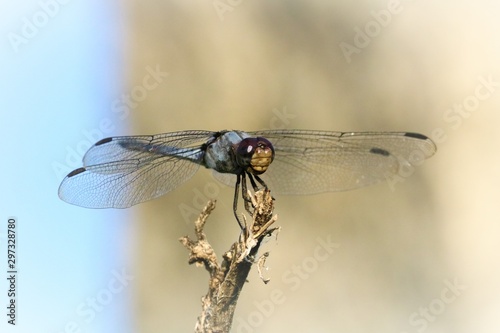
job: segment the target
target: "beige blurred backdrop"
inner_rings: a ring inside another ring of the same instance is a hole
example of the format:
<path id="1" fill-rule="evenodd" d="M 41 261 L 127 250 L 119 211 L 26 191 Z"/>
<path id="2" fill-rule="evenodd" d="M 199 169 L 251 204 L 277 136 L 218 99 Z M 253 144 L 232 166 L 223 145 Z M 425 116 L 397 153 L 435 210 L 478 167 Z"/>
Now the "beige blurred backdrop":
<path id="1" fill-rule="evenodd" d="M 270 1 L 229 0 L 215 1 L 130 0 L 125 2 L 127 16 L 125 55 L 128 59 L 127 88 L 133 93 L 129 118 L 132 134 L 150 134 L 189 129 L 238 129 L 293 128 L 344 131 L 415 131 L 437 138 L 439 153 L 392 185 L 386 183 L 350 192 L 330 193 L 305 197 L 276 196 L 276 209 L 282 229 L 278 238 L 267 241 L 269 285 L 262 284 L 254 268 L 239 300 L 232 332 L 496 332 L 500 327 L 500 232 L 497 190 L 500 186 L 498 143 L 500 92 L 500 6 L 494 1 Z M 201 308 L 199 299 L 207 292 L 208 272 L 187 264 L 187 252 L 178 241 L 179 236 L 193 235 L 192 221 L 208 198 L 217 198 L 218 205 L 205 230 L 220 257 L 240 233 L 231 209 L 233 190 L 216 183 L 208 170 L 201 169 L 194 178 L 163 198 L 140 205 L 142 214 L 135 216 L 137 241 L 131 242 L 136 264 L 135 313 L 137 317 L 137 332 L 191 332 Z M 327 252 L 322 244 L 335 243 Z"/>

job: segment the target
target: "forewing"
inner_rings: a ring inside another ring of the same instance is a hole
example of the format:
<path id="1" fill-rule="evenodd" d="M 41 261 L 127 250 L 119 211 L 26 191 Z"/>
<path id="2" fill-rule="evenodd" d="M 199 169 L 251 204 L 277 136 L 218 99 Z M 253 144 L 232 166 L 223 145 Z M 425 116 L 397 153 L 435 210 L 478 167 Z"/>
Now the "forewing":
<path id="1" fill-rule="evenodd" d="M 146 136 L 129 136 L 113 137 L 100 140 L 87 151 L 83 158 L 83 165 L 87 166 L 119 161 L 134 160 L 140 158 L 149 158 L 155 154 L 147 154 L 148 152 L 161 152 L 166 153 L 174 148 L 197 148 L 208 140 L 215 133 L 208 131 L 182 131 Z"/>
<path id="2" fill-rule="evenodd" d="M 59 196 L 65 201 L 80 206 L 92 208 L 125 208 L 160 196 L 174 189 L 194 175 L 203 159 L 203 152 L 199 148 L 214 132 L 200 131 L 186 132 L 170 133 L 152 136 L 117 137 L 102 140 L 89 149 L 84 158 L 84 167 L 72 171 L 62 182 L 59 189 Z"/>
<path id="3" fill-rule="evenodd" d="M 273 144 L 275 151 L 275 159 L 269 168 L 262 176 L 271 190 L 275 193 L 288 194 L 310 194 L 331 191 L 339 191 L 352 189 L 376 183 L 397 175 L 402 168 L 420 164 L 424 159 L 433 155 L 436 150 L 434 143 L 426 137 L 420 134 L 399 132 L 389 133 L 364 132 L 356 133 L 310 131 L 300 130 L 272 130 L 268 131 L 251 132 L 251 136 L 261 136 L 266 138 Z"/>

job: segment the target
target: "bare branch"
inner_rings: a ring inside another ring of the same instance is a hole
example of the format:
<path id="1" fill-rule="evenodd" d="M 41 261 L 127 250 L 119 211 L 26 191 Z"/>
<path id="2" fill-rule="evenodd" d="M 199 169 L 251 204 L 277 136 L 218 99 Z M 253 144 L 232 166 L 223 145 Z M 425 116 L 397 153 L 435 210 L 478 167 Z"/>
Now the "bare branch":
<path id="1" fill-rule="evenodd" d="M 223 256 L 223 260 L 220 266 L 213 249 L 203 231 L 206 220 L 215 207 L 215 201 L 209 201 L 195 223 L 196 241 L 191 240 L 187 235 L 179 240 L 190 251 L 189 264 L 195 263 L 199 266 L 204 265 L 210 275 L 209 288 L 208 293 L 202 299 L 202 312 L 197 321 L 194 332 L 215 333 L 229 332 L 239 296 L 263 239 L 278 229 L 269 227 L 277 220 L 277 215 L 273 215 L 273 200 L 269 190 L 264 189 L 255 193 L 252 197 L 252 204 L 254 208 L 252 219 L 247 225 L 245 231 L 240 234 L 239 238 Z M 265 253 L 258 261 L 259 276 L 266 284 L 270 280 L 263 277 L 262 270 L 269 253 Z"/>

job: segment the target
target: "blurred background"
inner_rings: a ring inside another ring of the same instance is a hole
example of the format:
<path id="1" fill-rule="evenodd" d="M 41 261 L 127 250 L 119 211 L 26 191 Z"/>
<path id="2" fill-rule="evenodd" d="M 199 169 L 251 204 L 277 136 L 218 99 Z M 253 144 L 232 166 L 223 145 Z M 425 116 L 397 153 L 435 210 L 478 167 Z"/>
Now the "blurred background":
<path id="1" fill-rule="evenodd" d="M 437 141 L 438 154 L 394 181 L 354 191 L 299 197 L 276 197 L 276 209 L 282 229 L 278 238 L 266 242 L 269 284 L 263 284 L 254 269 L 240 297 L 231 332 L 497 332 L 500 327 L 500 232 L 497 189 L 500 185 L 497 127 L 500 122 L 500 72 L 499 3 L 483 0 L 430 3 L 419 1 L 216 1 L 92 1 L 32 0 L 21 3 L 2 3 L 1 121 L 3 141 L 0 246 L 6 248 L 6 220 L 13 215 L 18 221 L 18 325 L 9 325 L 2 312 L 1 332 L 191 332 L 201 308 L 200 298 L 207 292 L 208 273 L 187 263 L 187 253 L 177 238 L 193 234 L 193 222 L 209 197 L 219 200 L 205 230 L 219 256 L 237 239 L 240 230 L 232 214 L 232 189 L 216 182 L 209 171 L 202 170 L 182 187 L 164 197 L 124 210 L 91 210 L 68 205 L 57 198 L 58 185 L 67 173 L 81 165 L 81 157 L 91 144 L 106 136 L 158 133 L 190 129 L 206 130 L 292 128 L 346 131 L 410 131 L 424 133 Z M 8 304 L 6 278 L 0 279 L 0 304 Z M 0 261 L 2 272 L 7 275 L 5 254 Z"/>

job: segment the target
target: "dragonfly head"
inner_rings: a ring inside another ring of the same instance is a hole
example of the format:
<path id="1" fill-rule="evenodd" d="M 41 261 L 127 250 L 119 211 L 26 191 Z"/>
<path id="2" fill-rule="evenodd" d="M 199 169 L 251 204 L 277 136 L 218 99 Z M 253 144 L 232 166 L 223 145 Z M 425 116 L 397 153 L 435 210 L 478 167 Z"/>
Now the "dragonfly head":
<path id="1" fill-rule="evenodd" d="M 254 138 L 244 138 L 239 144 L 236 150 L 236 160 L 239 166 L 249 173 L 258 175 L 264 173 L 272 162 L 274 158 L 274 148 L 270 141 L 261 137 Z"/>

